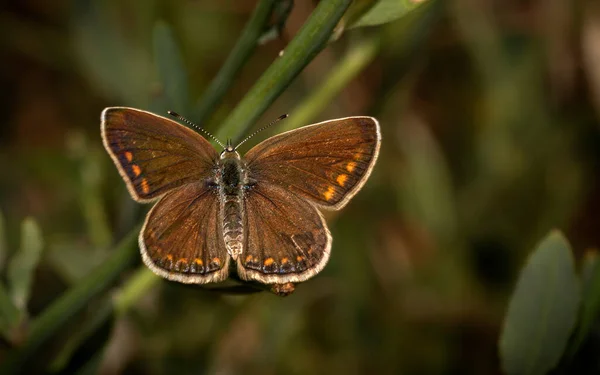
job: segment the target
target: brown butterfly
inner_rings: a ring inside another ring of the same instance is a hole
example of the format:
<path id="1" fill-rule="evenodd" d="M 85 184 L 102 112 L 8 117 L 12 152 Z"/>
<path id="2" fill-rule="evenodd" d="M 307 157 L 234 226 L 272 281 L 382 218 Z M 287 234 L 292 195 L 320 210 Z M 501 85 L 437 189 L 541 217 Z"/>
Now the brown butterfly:
<path id="1" fill-rule="evenodd" d="M 103 111 L 101 121 L 103 143 L 122 176 L 133 199 L 143 203 L 159 200 L 147 215 L 139 237 L 139 244 L 144 263 L 157 274 L 167 279 L 192 284 L 201 284 L 223 281 L 231 275 L 241 280 L 278 286 L 305 281 L 321 271 L 329 259 L 332 239 L 324 219 L 318 209 L 337 210 L 345 206 L 365 183 L 377 159 L 381 138 L 378 122 L 373 117 L 350 117 L 322 122 L 279 134 L 264 141 L 253 148 L 242 158 L 229 141 L 219 154 L 207 140 L 194 131 L 172 120 L 147 112 L 131 108 L 111 107 Z"/>

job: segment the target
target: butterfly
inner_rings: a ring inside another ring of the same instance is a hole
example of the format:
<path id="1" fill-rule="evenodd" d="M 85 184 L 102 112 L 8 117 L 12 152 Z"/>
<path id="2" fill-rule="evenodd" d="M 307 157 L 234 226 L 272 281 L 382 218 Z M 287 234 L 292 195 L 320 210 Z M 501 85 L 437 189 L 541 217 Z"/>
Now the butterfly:
<path id="1" fill-rule="evenodd" d="M 200 134 L 175 121 L 146 111 L 123 107 L 108 107 L 101 114 L 101 133 L 104 145 L 124 180 L 133 199 L 142 203 L 157 201 L 148 213 L 139 236 L 139 246 L 144 263 L 156 274 L 170 280 L 191 284 L 204 284 L 223 281 L 231 276 L 243 281 L 276 286 L 274 290 L 293 291 L 293 285 L 311 278 L 321 271 L 329 260 L 333 238 L 319 209 L 340 210 L 364 185 L 377 159 L 382 136 L 377 120 L 371 117 L 349 117 L 322 122 L 282 133 L 259 143 L 242 157 L 229 141 L 224 145 L 214 138 L 224 148 L 220 153 Z M 176 114 L 181 120 L 190 122 Z"/>

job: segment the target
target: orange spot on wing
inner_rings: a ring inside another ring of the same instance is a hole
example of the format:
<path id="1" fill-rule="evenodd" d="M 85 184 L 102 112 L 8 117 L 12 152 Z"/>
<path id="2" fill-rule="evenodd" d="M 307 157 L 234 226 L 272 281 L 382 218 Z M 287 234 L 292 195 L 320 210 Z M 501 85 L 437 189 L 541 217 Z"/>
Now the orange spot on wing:
<path id="1" fill-rule="evenodd" d="M 283 264 L 287 264 L 289 260 L 287 257 L 283 257 L 285 258 L 282 258 L 281 263 Z"/>
<path id="2" fill-rule="evenodd" d="M 347 180 L 347 177 L 349 177 L 345 174 L 340 174 L 336 179 L 337 183 L 341 186 L 345 186 L 344 185 Z"/>
<path id="3" fill-rule="evenodd" d="M 202 266 L 203 264 L 202 260 L 198 258 L 195 258 L 194 261 L 196 264 Z"/>
<path id="4" fill-rule="evenodd" d="M 304 258 L 303 256 L 298 255 L 296 258 L 297 262 L 301 262 Z"/>
<path id="5" fill-rule="evenodd" d="M 252 255 L 248 255 L 245 260 L 246 263 L 249 263 L 252 259 Z"/>
<path id="6" fill-rule="evenodd" d="M 264 265 L 267 266 L 269 266 L 273 264 L 274 263 L 274 259 L 270 257 L 271 258 L 268 258 L 264 261 Z"/>
<path id="7" fill-rule="evenodd" d="M 328 201 L 332 199 L 335 191 L 335 188 L 332 186 L 330 186 L 327 191 L 323 194 L 326 200 L 328 200 Z"/>
<path id="8" fill-rule="evenodd" d="M 349 162 L 346 166 L 346 170 L 349 172 L 353 172 L 354 168 L 355 170 L 356 164 L 355 162 Z"/>
<path id="9" fill-rule="evenodd" d="M 136 177 L 140 175 L 141 173 L 141 168 L 137 165 L 133 164 L 135 165 L 132 165 L 132 169 Z"/>
<path id="10" fill-rule="evenodd" d="M 214 257 L 212 260 L 212 262 L 218 264 L 216 265 L 220 265 L 220 259 L 218 257 Z"/>
<path id="11" fill-rule="evenodd" d="M 127 159 L 128 162 L 131 162 L 133 158 L 133 156 L 131 152 L 127 151 L 124 154 L 126 159 Z"/>
<path id="12" fill-rule="evenodd" d="M 173 259 L 173 258 L 172 254 L 167 254 L 166 259 L 170 261 L 174 260 Z"/>
<path id="13" fill-rule="evenodd" d="M 144 194 L 147 194 L 149 191 L 149 186 L 147 181 L 144 177 L 141 182 L 141 187 Z"/>
<path id="14" fill-rule="evenodd" d="M 187 263 L 187 258 L 181 258 L 176 262 Z"/>

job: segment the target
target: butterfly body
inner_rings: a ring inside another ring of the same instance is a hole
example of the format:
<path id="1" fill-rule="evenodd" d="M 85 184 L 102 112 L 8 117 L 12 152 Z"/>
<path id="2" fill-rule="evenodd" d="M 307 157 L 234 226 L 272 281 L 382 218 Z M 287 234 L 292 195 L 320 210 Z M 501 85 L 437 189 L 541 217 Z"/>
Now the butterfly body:
<path id="1" fill-rule="evenodd" d="M 143 203 L 159 200 L 148 213 L 139 237 L 140 250 L 145 264 L 157 274 L 170 280 L 193 284 L 203 284 L 222 281 L 234 275 L 243 281 L 270 284 L 283 295 L 293 291 L 293 283 L 305 281 L 321 271 L 329 259 L 332 239 L 320 209 L 337 210 L 346 205 L 365 183 L 377 159 L 381 138 L 378 122 L 372 117 L 351 117 L 323 122 L 283 133 L 267 139 L 251 149 L 242 157 L 229 143 L 220 154 L 199 134 L 169 119 L 133 108 L 114 107 L 103 110 L 101 127 L 103 142 L 134 199 Z"/>
<path id="2" fill-rule="evenodd" d="M 221 215 L 223 236 L 228 254 L 235 260 L 243 253 L 244 227 L 244 191 L 252 187 L 248 182 L 247 171 L 237 151 L 225 149 L 221 154 L 217 170 L 217 176 L 216 180 L 221 207 L 220 211 Z"/>

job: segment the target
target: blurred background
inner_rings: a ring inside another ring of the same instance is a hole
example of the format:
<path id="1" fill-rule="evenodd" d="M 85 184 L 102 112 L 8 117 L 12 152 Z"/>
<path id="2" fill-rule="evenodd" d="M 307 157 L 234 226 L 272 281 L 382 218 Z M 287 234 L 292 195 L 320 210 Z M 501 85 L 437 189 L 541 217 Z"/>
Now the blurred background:
<path id="1" fill-rule="evenodd" d="M 344 210 L 326 215 L 334 239 L 330 263 L 316 278 L 299 285 L 293 295 L 283 298 L 267 293 L 235 295 L 159 280 L 143 269 L 139 257 L 104 294 L 94 297 L 40 353 L 38 370 L 60 373 L 141 374 L 272 374 L 281 373 L 500 374 L 497 343 L 503 317 L 520 268 L 535 244 L 553 227 L 564 230 L 579 261 L 600 242 L 600 68 L 600 8 L 594 1 L 454 0 L 421 5 L 391 23 L 343 29 L 254 124 L 262 127 L 283 113 L 311 122 L 354 115 L 377 116 L 382 126 L 383 140 L 380 157 L 369 182 Z M 100 140 L 100 113 L 106 106 L 131 106 L 164 114 L 168 108 L 196 120 L 195 104 L 230 53 L 257 1 L 162 0 L 88 1 L 0 1 L 0 213 L 0 264 L 3 280 L 11 281 L 9 260 L 34 237 L 39 251 L 30 267 L 34 270 L 20 308 L 26 312 L 21 324 L 0 342 L 0 362 L 27 332 L 27 324 L 114 253 L 118 242 L 141 222 L 148 207 L 133 202 Z M 223 101 L 204 125 L 214 132 L 302 26 L 318 2 L 297 0 L 279 34 L 263 42 L 246 62 Z M 179 57 L 184 69 L 172 70 L 166 81 L 182 84 L 190 95 L 181 101 L 168 100 L 159 58 Z M 95 318 L 109 299 L 134 282 L 135 297 L 100 322 Z M 178 53 L 157 56 L 156 39 L 162 27 L 176 43 Z M 284 122 L 250 140 L 243 151 L 290 125 Z M 331 78 L 346 71 L 350 53 L 361 65 L 335 84 Z M 330 99 L 322 92 L 338 84 Z"/>

